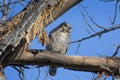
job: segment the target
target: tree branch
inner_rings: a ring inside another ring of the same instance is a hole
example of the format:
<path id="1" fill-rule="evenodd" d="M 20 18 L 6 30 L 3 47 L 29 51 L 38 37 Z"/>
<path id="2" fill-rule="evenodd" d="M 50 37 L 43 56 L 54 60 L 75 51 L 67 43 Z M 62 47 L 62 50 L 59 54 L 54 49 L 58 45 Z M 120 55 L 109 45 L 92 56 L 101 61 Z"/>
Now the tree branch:
<path id="1" fill-rule="evenodd" d="M 19 3 L 20 1 L 12 1 L 14 2 L 10 2 L 7 4 L 5 5 L 8 7 L 13 4 Z M 21 3 L 22 2 L 26 2 L 26 0 L 21 0 Z M 4 7 L 4 5 L 0 5 L 0 8 Z M 27 3 L 29 3 L 28 1 Z"/>
<path id="2" fill-rule="evenodd" d="M 117 55 L 120 48 L 120 46 L 119 44 L 116 48 L 115 52 L 113 53 L 112 57 L 115 57 Z"/>
<path id="3" fill-rule="evenodd" d="M 15 50 L 16 47 L 20 44 L 21 44 L 20 41 L 24 38 L 25 38 L 27 42 L 26 43 L 30 44 L 28 43 L 36 37 L 36 36 L 40 36 L 39 38 L 39 40 L 41 36 L 45 27 L 64 13 L 69 9 L 79 2 L 83 0 L 76 0 L 72 1 L 66 0 L 55 0 L 55 3 L 54 0 L 51 0 L 47 2 L 44 1 L 46 0 L 40 0 L 36 1 L 34 0 L 33 2 L 29 2 L 31 3 L 20 13 L 7 22 L 1 27 L 0 28 L 0 61 L 1 63 L 4 58 L 8 59 L 7 58 L 11 55 L 11 56 L 17 55 L 13 53 L 11 54 L 11 51 Z M 49 2 L 54 1 L 51 3 Z M 52 20 L 51 18 L 52 15 Z"/>
<path id="4" fill-rule="evenodd" d="M 2 17 L 1 21 L 6 21 L 7 19 L 8 11 L 8 7 L 5 5 L 7 4 L 6 0 L 3 0 L 4 8 L 3 6 L 2 13 Z"/>
<path id="5" fill-rule="evenodd" d="M 83 41 L 89 39 L 93 37 L 100 36 L 105 33 L 115 30 L 120 29 L 120 24 L 118 25 L 113 27 L 112 25 L 110 28 L 103 30 L 99 32 L 95 32 L 97 33 L 91 35 L 87 37 L 85 37 L 81 39 L 74 41 L 73 41 L 69 43 L 74 43 Z"/>
<path id="6" fill-rule="evenodd" d="M 4 50 L 10 45 L 14 47 L 16 47 L 25 36 L 27 36 L 27 39 L 25 39 L 29 42 L 36 37 L 36 35 L 40 36 L 41 35 L 44 28 L 45 27 L 64 13 L 69 9 L 79 2 L 83 0 L 75 0 L 71 1 L 67 0 L 56 0 L 54 1 L 58 1 L 55 3 L 50 3 L 51 1 L 55 2 L 53 1 L 55 0 L 51 0 L 48 2 L 43 1 L 45 0 L 38 0 L 38 2 L 35 2 L 35 0 L 27 6 L 25 10 L 24 10 L 10 21 L 9 21 L 4 25 L 0 29 L 0 52 L 1 54 L 6 51 Z M 52 20 L 51 18 L 52 15 Z"/>
<path id="7" fill-rule="evenodd" d="M 59 67 L 63 67 L 67 69 L 81 71 L 93 72 L 97 73 L 98 72 L 102 72 L 104 71 L 109 73 L 110 75 L 110 72 L 106 69 L 102 67 L 104 67 L 108 68 L 112 71 L 113 71 L 114 74 L 119 74 L 119 68 L 120 64 L 115 61 L 111 58 L 103 58 L 95 57 L 79 56 L 70 56 L 62 55 L 57 52 L 53 52 L 40 50 L 31 50 L 31 51 L 23 53 L 21 56 L 17 57 L 12 61 L 8 64 L 5 65 L 19 65 L 17 66 L 22 65 L 36 65 L 43 66 L 54 65 Z"/>

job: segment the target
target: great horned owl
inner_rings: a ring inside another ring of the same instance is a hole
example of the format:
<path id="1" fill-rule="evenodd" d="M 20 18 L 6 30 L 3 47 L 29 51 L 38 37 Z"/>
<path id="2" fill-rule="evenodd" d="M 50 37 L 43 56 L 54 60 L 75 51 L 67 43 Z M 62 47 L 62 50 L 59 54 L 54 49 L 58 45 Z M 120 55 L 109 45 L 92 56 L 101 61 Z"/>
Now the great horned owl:
<path id="1" fill-rule="evenodd" d="M 70 40 L 70 35 L 71 29 L 70 25 L 65 22 L 64 22 L 57 27 L 51 31 L 49 37 L 50 41 L 49 45 L 47 45 L 46 49 L 50 51 L 55 51 L 60 53 L 61 54 L 65 55 L 67 51 Z M 53 76 L 56 74 L 57 68 L 56 66 L 50 66 L 49 69 L 49 73 L 52 77 Z"/>

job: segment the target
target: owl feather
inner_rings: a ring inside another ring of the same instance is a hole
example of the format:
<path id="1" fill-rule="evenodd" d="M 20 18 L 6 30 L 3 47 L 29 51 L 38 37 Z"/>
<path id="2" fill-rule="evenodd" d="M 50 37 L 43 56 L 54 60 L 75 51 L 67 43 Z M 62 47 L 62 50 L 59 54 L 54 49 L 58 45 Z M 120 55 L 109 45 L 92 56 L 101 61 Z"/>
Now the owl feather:
<path id="1" fill-rule="evenodd" d="M 46 49 L 50 51 L 54 51 L 64 55 L 66 54 L 69 44 L 70 40 L 70 35 L 71 29 L 70 25 L 65 22 L 63 22 L 63 23 L 59 25 L 59 26 L 55 28 L 50 32 L 49 37 L 50 42 L 49 45 L 47 45 Z M 51 76 L 55 76 L 57 71 L 57 66 L 54 66 L 50 65 L 49 69 L 49 73 Z"/>

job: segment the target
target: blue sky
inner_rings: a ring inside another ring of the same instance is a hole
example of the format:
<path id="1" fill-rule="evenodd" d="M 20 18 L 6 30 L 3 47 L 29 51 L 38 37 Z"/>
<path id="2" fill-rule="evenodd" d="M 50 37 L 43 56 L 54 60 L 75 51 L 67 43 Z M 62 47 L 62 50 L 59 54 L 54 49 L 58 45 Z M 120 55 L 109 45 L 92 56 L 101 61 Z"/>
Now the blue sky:
<path id="1" fill-rule="evenodd" d="M 69 53 L 66 55 L 72 55 L 89 56 L 103 56 L 103 55 L 107 56 L 111 56 L 115 50 L 116 46 L 113 44 L 119 44 L 120 42 L 120 38 L 119 33 L 120 35 L 120 30 L 115 30 L 117 31 L 108 32 L 110 33 L 103 34 L 101 38 L 97 37 L 92 38 L 88 40 L 86 40 L 82 42 L 81 43 L 78 53 L 76 53 L 77 47 L 78 47 L 78 43 L 70 44 L 69 48 L 67 53 Z M 90 35 L 87 31 L 87 30 L 91 32 L 91 34 L 94 34 L 94 32 L 90 31 L 89 27 L 86 25 L 80 12 L 81 9 L 77 5 L 75 6 L 48 26 L 46 29 L 48 33 L 55 27 L 61 23 L 65 21 L 71 25 L 72 27 L 71 37 L 71 41 L 77 40 Z M 106 28 L 110 27 L 111 26 L 109 18 L 110 16 L 113 20 L 114 12 L 114 2 L 104 3 L 105 2 L 100 2 L 97 0 L 85 0 L 79 4 L 83 5 L 81 6 L 85 6 L 89 14 L 95 21 L 97 23 L 101 25 Z M 51 78 L 55 80 L 91 80 L 94 74 L 92 73 L 85 72 L 81 71 L 73 71 L 61 68 L 58 68 L 58 70 L 56 76 L 52 77 L 50 76 L 45 80 L 51 80 Z M 9 67 L 8 66 L 5 70 L 5 73 L 7 77 L 7 80 L 19 80 L 18 75 L 18 73 L 13 69 Z M 27 70 L 25 70 L 27 80 L 35 80 L 38 73 L 38 69 L 35 68 L 35 66 L 32 66 L 31 69 Z M 35 49 L 45 49 L 45 47 L 41 46 L 41 44 L 36 39 L 34 40 L 33 40 L 31 45 L 30 48 Z M 39 80 L 44 80 L 46 75 L 46 72 L 48 72 L 48 67 L 43 67 L 41 68 L 40 69 L 40 76 Z M 86 18 L 93 28 L 94 29 L 97 31 L 101 31 L 101 29 L 97 28 L 88 18 L 86 14 Z M 117 19 L 115 25 L 120 23 L 120 21 L 119 23 L 120 17 L 117 17 Z M 120 13 L 118 13 L 117 16 L 120 16 Z M 110 80 L 110 78 L 106 79 L 109 80 Z M 18 7 L 19 9 L 22 7 Z M 83 10 L 82 11 L 85 13 Z M 118 55 L 119 57 L 119 54 Z"/>

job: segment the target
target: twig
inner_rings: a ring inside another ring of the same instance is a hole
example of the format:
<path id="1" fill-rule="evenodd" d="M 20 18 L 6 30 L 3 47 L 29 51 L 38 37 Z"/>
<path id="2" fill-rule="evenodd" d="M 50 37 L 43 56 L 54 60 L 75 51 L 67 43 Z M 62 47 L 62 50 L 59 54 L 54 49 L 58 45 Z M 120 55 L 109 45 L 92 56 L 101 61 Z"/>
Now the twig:
<path id="1" fill-rule="evenodd" d="M 5 5 L 8 6 L 14 4 L 19 3 L 19 1 L 13 1 L 15 2 L 11 2 Z M 22 3 L 23 1 L 28 3 L 30 3 L 25 0 L 21 0 Z M 4 5 L 0 5 L 0 8 L 4 7 Z"/>
<path id="2" fill-rule="evenodd" d="M 0 12 L 2 13 L 2 19 L 0 21 L 0 27 L 2 25 L 7 21 L 8 11 L 10 7 L 10 5 L 14 4 L 14 7 L 13 8 L 15 8 L 15 4 L 20 3 L 18 2 L 23 2 L 23 1 L 28 3 L 30 3 L 25 0 L 15 1 L 13 2 L 10 0 L 7 2 L 9 3 L 5 2 L 5 0 L 4 1 L 4 5 L 3 2 L 1 6 L 0 4 L 0 10 L 1 8 Z M 15 11 L 13 11 L 10 16 L 11 17 L 14 12 Z M 13 9 L 13 10 L 14 10 L 15 9 Z"/>
<path id="3" fill-rule="evenodd" d="M 115 7 L 114 16 L 113 20 L 111 24 L 113 25 L 115 22 L 117 14 L 117 7 L 119 0 L 116 0 Z"/>
<path id="4" fill-rule="evenodd" d="M 10 66 L 20 73 L 22 71 L 20 70 L 15 66 Z"/>
<path id="5" fill-rule="evenodd" d="M 13 16 L 15 7 L 16 7 L 16 3 L 15 3 L 12 8 L 13 8 L 11 13 L 10 18 Z"/>
<path id="6" fill-rule="evenodd" d="M 114 24 L 116 20 L 117 12 L 118 3 L 120 0 L 98 0 L 100 1 L 107 2 L 116 1 L 115 6 L 114 16 L 113 20 L 111 24 L 113 25 Z"/>
<path id="7" fill-rule="evenodd" d="M 21 4 L 21 6 L 25 7 L 25 6 L 22 2 L 21 0 L 18 0 L 19 4 Z"/>
<path id="8" fill-rule="evenodd" d="M 48 68 L 47 71 L 44 69 L 46 75 L 44 79 L 45 80 L 47 80 L 48 77 L 50 80 L 52 80 L 54 79 L 50 77 L 48 73 Z"/>
<path id="9" fill-rule="evenodd" d="M 7 19 L 8 11 L 8 7 L 10 6 L 6 6 L 7 4 L 6 0 L 4 0 L 3 3 L 4 6 L 2 10 L 2 17 L 1 21 L 5 21 Z"/>
<path id="10" fill-rule="evenodd" d="M 80 4 L 78 4 L 78 6 L 82 15 L 83 18 L 85 22 L 89 27 L 91 30 L 91 31 L 96 32 L 92 27 L 87 21 L 85 16 L 81 10 L 80 8 Z"/>
<path id="11" fill-rule="evenodd" d="M 120 48 L 120 45 L 118 45 L 113 55 L 111 56 L 113 57 L 117 55 Z"/>
<path id="12" fill-rule="evenodd" d="M 97 76 L 92 80 L 101 80 L 103 75 L 102 73 L 97 72 Z"/>
<path id="13" fill-rule="evenodd" d="M 19 78 L 22 80 L 26 80 L 25 77 L 24 72 L 22 71 L 24 71 L 22 67 L 20 65 L 19 70 L 17 67 L 13 66 L 10 66 L 13 68 L 17 71 L 19 72 Z"/>
<path id="14" fill-rule="evenodd" d="M 48 72 L 44 69 L 46 75 L 44 79 L 45 80 L 47 80 L 48 75 L 49 76 Z"/>
<path id="15" fill-rule="evenodd" d="M 40 68 L 38 68 L 38 75 L 36 79 L 34 80 L 39 80 L 40 74 Z"/>
<path id="16" fill-rule="evenodd" d="M 112 77 L 112 80 L 114 80 L 115 76 L 113 71 L 107 67 L 103 66 L 99 66 L 102 68 L 107 70 L 111 73 Z"/>
<path id="17" fill-rule="evenodd" d="M 92 80 L 106 80 L 107 79 L 107 75 L 106 77 L 105 72 L 99 73 L 98 71 L 97 76 Z"/>
<path id="18" fill-rule="evenodd" d="M 79 47 L 80 49 L 81 42 L 79 42 L 76 52 L 76 55 L 79 51 Z"/>
<path id="19" fill-rule="evenodd" d="M 19 68 L 21 71 L 21 73 L 19 73 L 19 78 L 22 80 L 26 80 L 25 77 L 24 72 L 22 71 L 24 71 L 22 67 L 19 67 Z"/>
<path id="20" fill-rule="evenodd" d="M 120 25 L 118 25 L 114 27 L 113 26 L 109 28 L 96 33 L 91 35 L 78 40 L 70 42 L 70 43 L 74 43 L 83 41 L 91 38 L 96 36 L 100 36 L 105 33 L 115 30 L 120 29 Z"/>
<path id="21" fill-rule="evenodd" d="M 75 75 L 78 80 L 81 80 L 79 76 Z"/>
<path id="22" fill-rule="evenodd" d="M 97 24 L 91 17 L 85 8 L 81 5 L 80 5 L 86 13 L 89 18 L 92 22 L 94 24 L 98 27 L 105 30 L 105 28 Z"/>
<path id="23" fill-rule="evenodd" d="M 112 25 L 112 21 L 109 15 L 110 24 L 111 23 Z"/>

